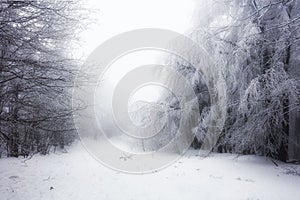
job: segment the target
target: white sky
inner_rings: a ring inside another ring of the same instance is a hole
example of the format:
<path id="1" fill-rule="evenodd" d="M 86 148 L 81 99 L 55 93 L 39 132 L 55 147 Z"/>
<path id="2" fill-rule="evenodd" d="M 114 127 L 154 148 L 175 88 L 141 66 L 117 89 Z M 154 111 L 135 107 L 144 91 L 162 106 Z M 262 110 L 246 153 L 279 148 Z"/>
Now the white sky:
<path id="1" fill-rule="evenodd" d="M 95 49 L 99 45 L 106 40 L 118 34 L 128 31 L 141 28 L 160 28 L 172 30 L 181 33 L 185 33 L 192 25 L 192 20 L 195 7 L 195 0 L 84 0 L 90 6 L 97 11 L 90 16 L 97 21 L 97 24 L 93 25 L 90 30 L 84 32 L 81 37 L 84 42 L 79 54 L 85 57 Z"/>

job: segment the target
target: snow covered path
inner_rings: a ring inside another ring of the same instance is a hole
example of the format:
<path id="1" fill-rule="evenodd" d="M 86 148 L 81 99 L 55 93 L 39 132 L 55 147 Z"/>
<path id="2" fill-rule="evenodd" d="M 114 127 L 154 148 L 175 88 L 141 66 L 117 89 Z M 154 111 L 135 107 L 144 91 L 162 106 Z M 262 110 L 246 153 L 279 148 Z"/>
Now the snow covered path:
<path id="1" fill-rule="evenodd" d="M 273 199 L 300 199 L 300 166 L 290 165 L 278 162 L 279 167 L 277 167 L 267 158 L 252 156 L 241 156 L 225 154 L 213 154 L 204 159 L 197 156 L 197 151 L 191 150 L 181 159 L 164 170 L 149 174 L 139 175 L 133 175 L 120 173 L 109 169 L 103 166 L 92 158 L 84 149 L 80 144 L 79 144 L 69 150 L 69 153 L 59 153 L 46 156 L 35 155 L 33 158 L 25 162 L 22 158 L 17 159 L 13 158 L 4 159 L 0 159 L 0 200 L 38 200 L 42 199 L 67 200 L 140 200 L 149 199 L 154 200 L 158 199 L 167 200 L 186 200 L 195 199 L 199 200 L 216 199 L 228 199 L 232 200 L 237 199 Z"/>

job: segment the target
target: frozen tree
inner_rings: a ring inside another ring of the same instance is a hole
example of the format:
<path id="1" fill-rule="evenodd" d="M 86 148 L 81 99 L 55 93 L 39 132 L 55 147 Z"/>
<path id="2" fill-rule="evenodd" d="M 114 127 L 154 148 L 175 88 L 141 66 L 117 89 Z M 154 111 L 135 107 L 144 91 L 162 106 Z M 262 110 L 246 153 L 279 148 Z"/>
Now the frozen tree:
<path id="1" fill-rule="evenodd" d="M 229 1 L 209 2 L 207 7 L 203 6 L 202 13 L 193 35 L 196 41 L 208 50 L 216 65 L 215 71 L 222 74 L 226 81 L 228 102 L 227 103 L 227 117 L 222 136 L 219 141 L 218 150 L 242 153 L 255 153 L 275 157 L 286 161 L 289 129 L 289 113 L 298 107 L 299 94 L 297 78 L 290 73 L 290 68 L 295 66 L 299 57 L 299 25 L 300 21 L 299 10 L 299 1 L 287 0 L 258 1 L 254 0 L 231 0 Z M 203 128 L 206 124 L 200 123 L 198 127 Z"/>
<path id="2" fill-rule="evenodd" d="M 76 36 L 76 32 L 80 26 L 80 20 L 81 16 L 75 1 L 30 0 L 30 1 L 5 0 L 0 2 L 0 39 L 1 43 L 0 56 L 0 91 L 1 95 L 0 100 L 0 144 L 5 147 L 8 156 L 17 156 L 22 155 L 26 156 L 31 153 L 37 152 L 46 153 L 50 150 L 51 146 L 63 146 L 70 143 L 74 137 L 74 128 L 72 118 L 71 95 L 72 83 L 75 73 L 76 65 L 69 55 L 70 51 L 70 42 L 72 38 Z"/>

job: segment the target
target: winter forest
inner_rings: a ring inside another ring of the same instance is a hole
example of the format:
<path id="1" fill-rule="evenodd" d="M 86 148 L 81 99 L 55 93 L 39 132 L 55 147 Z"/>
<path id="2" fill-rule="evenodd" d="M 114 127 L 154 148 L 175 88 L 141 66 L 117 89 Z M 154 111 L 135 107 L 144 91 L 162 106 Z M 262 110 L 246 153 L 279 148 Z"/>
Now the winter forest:
<path id="1" fill-rule="evenodd" d="M 126 1 L 114 0 L 110 2 L 103 0 L 0 0 L 0 199 L 183 199 L 300 199 L 300 167 L 300 0 L 188 0 L 141 2 L 134 0 Z M 159 80 L 164 84 L 148 85 Z M 146 50 L 140 50 L 140 43 Z M 132 68 L 131 64 L 142 66 Z M 150 44 L 155 44 L 150 51 Z M 181 42 L 181 38 L 189 42 Z M 170 53 L 168 48 L 176 53 Z"/>

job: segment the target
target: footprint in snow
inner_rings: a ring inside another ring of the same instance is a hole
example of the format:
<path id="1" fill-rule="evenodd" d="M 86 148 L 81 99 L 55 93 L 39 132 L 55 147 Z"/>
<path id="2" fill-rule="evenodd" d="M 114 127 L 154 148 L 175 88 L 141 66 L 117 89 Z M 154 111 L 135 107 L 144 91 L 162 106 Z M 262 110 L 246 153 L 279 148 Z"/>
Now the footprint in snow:
<path id="1" fill-rule="evenodd" d="M 242 179 L 239 177 L 237 178 L 236 179 L 236 180 L 248 182 L 254 182 L 254 180 L 250 179 Z"/>
<path id="2" fill-rule="evenodd" d="M 10 176 L 9 179 L 16 179 L 20 177 L 18 176 L 12 175 L 14 176 Z"/>

